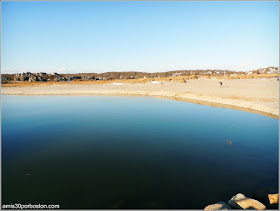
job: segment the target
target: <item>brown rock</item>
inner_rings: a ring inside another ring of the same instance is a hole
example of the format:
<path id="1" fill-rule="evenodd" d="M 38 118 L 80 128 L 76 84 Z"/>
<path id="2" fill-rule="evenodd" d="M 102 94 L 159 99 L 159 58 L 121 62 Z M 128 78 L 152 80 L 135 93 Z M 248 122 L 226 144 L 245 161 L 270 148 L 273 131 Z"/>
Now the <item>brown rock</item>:
<path id="1" fill-rule="evenodd" d="M 228 210 L 232 208 L 227 204 L 224 202 L 217 202 L 219 203 L 212 204 L 205 207 L 204 210 Z"/>
<path id="2" fill-rule="evenodd" d="M 264 205 L 260 202 L 254 199 L 249 198 L 244 195 L 240 193 L 231 198 L 228 202 L 229 205 L 234 208 L 241 209 L 254 209 L 261 210 L 266 209 L 266 206 Z"/>
<path id="3" fill-rule="evenodd" d="M 278 193 L 278 189 L 276 188 L 267 187 L 256 190 L 252 195 L 252 199 L 253 198 L 259 201 L 264 204 L 267 208 L 268 209 L 277 209 L 278 207 L 278 203 L 270 204 L 275 201 L 277 197 L 275 199 L 275 195 L 274 197 L 270 196 L 271 199 L 270 199 L 269 200 L 269 195 L 273 195 L 277 194 Z M 271 200 L 271 202 L 269 201 Z M 278 196 L 279 198 L 279 195 Z"/>
<path id="4" fill-rule="evenodd" d="M 275 194 L 268 194 L 269 202 L 271 204 L 278 204 L 279 202 L 279 193 Z"/>

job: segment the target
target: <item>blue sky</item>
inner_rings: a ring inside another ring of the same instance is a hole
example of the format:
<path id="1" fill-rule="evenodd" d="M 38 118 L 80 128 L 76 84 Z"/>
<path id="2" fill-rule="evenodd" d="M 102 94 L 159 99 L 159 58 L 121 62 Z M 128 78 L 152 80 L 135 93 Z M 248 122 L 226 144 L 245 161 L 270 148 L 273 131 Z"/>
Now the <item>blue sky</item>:
<path id="1" fill-rule="evenodd" d="M 262 1 L 205 2 L 201 1 L 195 2 L 188 1 L 168 2 L 109 2 L 2 2 L 1 13 L 1 65 L 2 73 L 11 73 L 28 71 L 35 72 L 43 71 L 48 72 L 54 71 L 67 73 L 84 72 L 129 71 L 159 72 L 173 70 L 198 69 L 226 69 L 240 71 L 270 66 L 278 66 L 279 62 L 279 1 Z"/>

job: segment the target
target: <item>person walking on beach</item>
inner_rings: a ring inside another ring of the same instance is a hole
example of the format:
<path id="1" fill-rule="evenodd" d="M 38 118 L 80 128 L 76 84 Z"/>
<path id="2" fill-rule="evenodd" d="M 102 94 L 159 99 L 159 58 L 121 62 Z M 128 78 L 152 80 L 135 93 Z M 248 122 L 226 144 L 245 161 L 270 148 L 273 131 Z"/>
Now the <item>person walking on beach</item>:
<path id="1" fill-rule="evenodd" d="M 220 88 L 224 86 L 223 85 L 222 81 L 218 82 L 220 83 Z"/>
<path id="2" fill-rule="evenodd" d="M 187 83 L 187 79 L 186 81 L 184 77 L 183 79 L 184 83 Z"/>

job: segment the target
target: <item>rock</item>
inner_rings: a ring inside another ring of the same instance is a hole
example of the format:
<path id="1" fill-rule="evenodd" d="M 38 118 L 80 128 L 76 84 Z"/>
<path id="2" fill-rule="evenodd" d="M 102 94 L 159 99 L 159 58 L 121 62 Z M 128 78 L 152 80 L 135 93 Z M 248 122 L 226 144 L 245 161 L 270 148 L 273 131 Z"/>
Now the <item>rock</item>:
<path id="1" fill-rule="evenodd" d="M 252 194 L 252 198 L 253 198 L 259 201 L 265 205 L 268 209 L 277 209 L 278 207 L 278 201 L 276 204 L 275 201 L 277 200 L 277 196 L 271 196 L 278 193 L 278 189 L 274 188 L 267 188 L 269 187 L 265 188 L 259 189 Z M 271 195 L 270 197 L 269 199 L 269 195 Z M 279 199 L 279 194 L 278 197 Z"/>
<path id="2" fill-rule="evenodd" d="M 234 208 L 241 209 L 254 209 L 261 210 L 266 209 L 266 206 L 264 205 L 260 202 L 254 199 L 248 198 L 244 195 L 240 193 L 231 198 L 228 202 L 229 205 Z"/>
<path id="3" fill-rule="evenodd" d="M 227 204 L 224 202 L 217 202 L 219 203 L 212 204 L 205 207 L 204 210 L 228 210 L 232 208 Z"/>
<path id="4" fill-rule="evenodd" d="M 271 205 L 274 204 L 278 204 L 279 202 L 279 193 L 275 194 L 270 194 L 268 195 L 269 201 Z"/>

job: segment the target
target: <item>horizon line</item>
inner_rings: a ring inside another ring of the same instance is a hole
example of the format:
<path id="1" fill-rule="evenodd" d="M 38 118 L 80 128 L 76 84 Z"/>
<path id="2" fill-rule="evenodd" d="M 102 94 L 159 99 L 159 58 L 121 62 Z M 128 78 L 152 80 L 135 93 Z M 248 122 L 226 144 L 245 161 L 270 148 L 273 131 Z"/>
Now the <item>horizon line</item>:
<path id="1" fill-rule="evenodd" d="M 248 70 L 241 70 L 241 71 L 225 69 L 215 69 L 217 68 L 209 69 L 185 69 L 177 70 L 159 71 L 155 72 L 137 71 L 133 70 L 129 71 L 113 71 L 95 72 L 63 72 L 53 69 L 55 70 L 49 71 L 45 71 L 41 70 L 36 72 L 29 70 L 24 71 L 20 72 L 6 73 L 8 72 L 2 72 L 2 69 L 0 73 L 1 74 L 13 74 L 30 72 L 33 73 L 38 73 L 42 72 L 47 73 L 51 73 L 55 72 L 61 74 L 95 74 L 114 73 L 130 72 L 147 73 L 153 74 L 158 73 L 162 73 L 178 71 L 218 71 L 237 72 L 249 72 L 258 70 L 262 69 L 273 68 L 278 68 L 279 71 L 279 67 L 277 66 L 266 66 L 268 67 L 264 67 Z"/>

